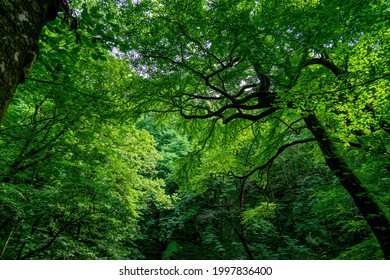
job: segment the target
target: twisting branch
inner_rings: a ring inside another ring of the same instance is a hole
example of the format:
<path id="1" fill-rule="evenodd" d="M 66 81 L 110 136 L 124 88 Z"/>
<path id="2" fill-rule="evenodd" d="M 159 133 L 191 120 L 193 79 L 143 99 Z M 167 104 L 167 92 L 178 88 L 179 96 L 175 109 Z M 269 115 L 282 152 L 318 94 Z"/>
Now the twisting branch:
<path id="1" fill-rule="evenodd" d="M 258 85 L 255 83 L 253 84 L 246 85 L 242 87 L 241 88 L 237 94 L 233 96 L 233 97 L 237 98 L 241 96 L 246 90 L 251 89 L 252 89 Z"/>
<path id="2" fill-rule="evenodd" d="M 223 113 L 229 109 L 235 109 L 239 111 L 239 113 L 233 115 L 225 119 L 224 123 L 230 122 L 232 120 L 237 118 L 242 117 L 252 120 L 257 120 L 263 117 L 262 113 L 255 115 L 244 114 L 240 110 L 250 111 L 253 110 L 269 108 L 265 116 L 267 116 L 271 113 L 277 110 L 277 108 L 273 108 L 269 102 L 251 105 L 239 104 L 228 104 L 222 107 L 217 110 L 208 112 L 207 114 L 199 115 L 190 115 L 185 113 L 183 108 L 181 108 L 180 113 L 184 118 L 189 119 L 204 119 L 213 117 L 217 116 L 221 118 Z M 204 109 L 206 108 L 201 108 Z"/>
<path id="3" fill-rule="evenodd" d="M 264 164 L 253 169 L 249 172 L 246 174 L 241 176 L 235 175 L 233 173 L 233 176 L 239 179 L 245 179 L 249 177 L 255 173 L 256 172 L 266 168 L 271 165 L 273 164 L 274 160 L 278 158 L 281 153 L 289 147 L 292 146 L 305 143 L 317 141 L 316 140 L 315 138 L 307 138 L 309 139 L 298 140 L 282 145 L 274 155 L 265 163 Z"/>
<path id="4" fill-rule="evenodd" d="M 205 148 L 208 141 L 210 139 L 215 128 L 215 126 L 218 120 L 218 118 L 215 118 L 213 122 L 210 130 L 206 138 L 203 142 L 203 144 L 201 148 L 191 154 L 191 156 L 194 156 L 199 153 Z"/>
<path id="5" fill-rule="evenodd" d="M 143 54 L 145 58 L 146 57 L 154 59 L 160 59 L 168 61 L 172 64 L 186 69 L 193 73 L 204 80 L 206 86 L 230 100 L 234 103 L 236 103 L 236 101 L 234 97 L 226 92 L 226 91 L 216 86 L 210 82 L 210 79 L 221 72 L 229 68 L 234 67 L 234 63 L 233 62 L 226 65 L 224 65 L 219 69 L 208 75 L 206 75 L 203 73 L 197 70 L 185 63 L 181 61 L 177 61 L 169 57 L 161 55 L 151 55 Z"/>
<path id="6" fill-rule="evenodd" d="M 335 76 L 340 77 L 340 76 L 342 73 L 336 65 L 325 58 L 323 57 L 319 58 L 312 58 L 305 63 L 304 66 L 305 67 L 311 65 L 321 65 L 327 68 L 332 71 Z"/>
<path id="7" fill-rule="evenodd" d="M 264 111 L 261 113 L 257 115 L 253 115 L 247 114 L 242 113 L 242 112 L 234 114 L 228 117 L 223 120 L 223 123 L 226 124 L 233 120 L 238 118 L 245 119 L 249 120 L 254 122 L 270 115 L 278 110 L 278 108 L 269 108 L 269 109 Z"/>
<path id="8" fill-rule="evenodd" d="M 58 236 L 60 236 L 66 229 L 75 224 L 83 220 L 84 219 L 88 216 L 95 214 L 91 211 L 89 211 L 77 218 L 71 221 L 70 221 L 60 228 L 51 238 L 51 239 L 46 242 L 46 244 L 42 245 L 42 246 L 30 251 L 25 255 L 20 257 L 19 259 L 24 260 L 28 259 L 34 255 L 38 253 L 42 252 L 49 248 L 56 240 Z"/>
<path id="9" fill-rule="evenodd" d="M 337 78 L 341 80 L 341 75 L 343 72 L 332 62 L 328 60 L 328 56 L 327 55 L 323 56 L 322 54 L 320 58 L 311 58 L 307 60 L 307 53 L 305 53 L 302 58 L 297 71 L 289 85 L 287 87 L 291 89 L 296 83 L 298 80 L 300 76 L 303 69 L 308 66 L 313 65 L 321 65 L 329 69 Z"/>
<path id="10" fill-rule="evenodd" d="M 220 65 L 224 66 L 224 63 L 215 55 L 208 50 L 197 40 L 196 40 L 185 31 L 184 26 L 179 23 L 177 23 L 178 26 L 183 35 L 188 38 L 191 42 L 193 42 L 199 47 L 207 54 L 214 58 Z"/>

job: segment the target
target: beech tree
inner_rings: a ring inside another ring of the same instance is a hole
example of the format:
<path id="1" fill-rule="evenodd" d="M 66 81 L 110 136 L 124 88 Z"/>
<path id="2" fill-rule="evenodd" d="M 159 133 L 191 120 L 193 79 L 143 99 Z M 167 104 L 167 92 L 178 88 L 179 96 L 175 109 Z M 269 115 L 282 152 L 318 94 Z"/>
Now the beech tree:
<path id="1" fill-rule="evenodd" d="M 43 0 L 39 1 L 31 0 L 14 0 L 10 1 L 4 0 L 0 0 L 0 7 L 1 15 L 0 20 L 0 34 L 1 38 L 0 53 L 0 123 L 1 123 L 14 94 L 16 88 L 19 84 L 24 82 L 26 77 L 30 71 L 39 53 L 38 45 L 39 37 L 43 27 L 50 21 L 55 19 L 60 11 L 63 11 L 63 20 L 68 21 L 72 29 L 76 28 L 77 22 L 70 9 L 68 0 Z M 72 19 L 70 23 L 69 19 Z"/>

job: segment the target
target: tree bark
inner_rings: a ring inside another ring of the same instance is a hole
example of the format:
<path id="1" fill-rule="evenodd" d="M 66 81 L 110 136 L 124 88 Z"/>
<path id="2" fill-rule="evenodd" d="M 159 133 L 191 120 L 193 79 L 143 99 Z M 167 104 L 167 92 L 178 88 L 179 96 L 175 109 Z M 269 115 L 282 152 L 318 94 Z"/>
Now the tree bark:
<path id="1" fill-rule="evenodd" d="M 38 55 L 38 44 L 39 36 L 43 28 L 49 20 L 54 20 L 61 5 L 60 0 L 0 0 L 0 90 L 0 125 L 3 120 L 8 107 L 13 97 L 15 91 L 18 84 L 23 83 L 34 62 Z"/>
<path id="2" fill-rule="evenodd" d="M 390 222 L 388 218 L 375 201 L 359 179 L 348 166 L 342 157 L 337 153 L 337 149 L 333 142 L 330 139 L 328 133 L 314 114 L 311 114 L 303 119 L 304 120 L 308 128 L 314 136 L 325 158 L 326 163 L 331 170 L 337 177 L 342 185 L 349 193 L 366 221 L 371 228 L 377 239 L 384 254 L 385 259 L 390 259 Z"/>

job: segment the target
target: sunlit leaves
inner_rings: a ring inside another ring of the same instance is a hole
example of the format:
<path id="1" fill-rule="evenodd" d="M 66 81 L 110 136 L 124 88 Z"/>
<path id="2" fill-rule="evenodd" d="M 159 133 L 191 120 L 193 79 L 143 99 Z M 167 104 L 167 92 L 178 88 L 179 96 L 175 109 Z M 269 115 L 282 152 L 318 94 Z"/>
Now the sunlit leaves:
<path id="1" fill-rule="evenodd" d="M 162 180 L 154 178 L 156 163 L 160 158 L 153 139 L 146 131 L 139 131 L 134 126 L 134 121 L 125 120 L 120 117 L 131 107 L 124 98 L 129 81 L 122 79 L 131 77 L 131 71 L 126 64 L 106 54 L 104 64 L 97 55 L 102 55 L 103 49 L 90 50 L 83 45 L 75 45 L 72 38 L 57 36 L 52 29 L 58 22 L 44 31 L 40 57 L 27 81 L 19 91 L 0 133 L 1 149 L 1 188 L 0 197 L 2 230 L 0 239 L 4 241 L 10 236 L 9 243 L 0 242 L 4 252 L 1 258 L 48 258 L 85 259 L 108 258 L 114 259 L 139 257 L 135 246 L 122 247 L 126 244 L 130 244 L 139 232 L 137 224 L 141 211 L 151 205 L 162 209 L 170 206 L 171 200 L 165 193 Z M 10 251 L 6 244 L 15 248 Z"/>
<path id="2" fill-rule="evenodd" d="M 275 215 L 276 203 L 272 203 L 262 202 L 261 204 L 252 209 L 249 209 L 242 213 L 242 217 L 243 223 L 249 225 L 247 224 L 255 223 L 261 221 L 265 219 L 270 219 L 275 218 Z"/>

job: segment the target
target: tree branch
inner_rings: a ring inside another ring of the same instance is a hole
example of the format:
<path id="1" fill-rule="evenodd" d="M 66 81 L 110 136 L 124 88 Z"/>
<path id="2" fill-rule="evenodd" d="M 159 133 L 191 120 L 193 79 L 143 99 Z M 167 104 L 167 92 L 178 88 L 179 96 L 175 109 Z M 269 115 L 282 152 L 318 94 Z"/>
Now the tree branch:
<path id="1" fill-rule="evenodd" d="M 327 60 L 323 57 L 319 58 L 312 58 L 307 61 L 304 65 L 304 67 L 311 65 L 321 65 L 327 68 L 332 71 L 335 76 L 339 77 L 342 73 L 334 63 Z"/>
<path id="2" fill-rule="evenodd" d="M 316 140 L 315 138 L 309 138 L 307 139 L 299 140 L 289 143 L 282 145 L 278 150 L 267 162 L 262 165 L 255 168 L 246 174 L 241 176 L 238 176 L 233 174 L 233 176 L 239 179 L 245 179 L 249 177 L 255 173 L 256 172 L 266 168 L 273 163 L 274 160 L 285 150 L 289 147 L 292 146 L 305 143 L 317 141 Z"/>
<path id="3" fill-rule="evenodd" d="M 82 220 L 88 216 L 93 214 L 95 213 L 89 212 L 88 212 L 74 220 L 67 223 L 61 228 L 58 231 L 45 245 L 29 252 L 24 256 L 19 259 L 24 260 L 29 258 L 37 253 L 42 252 L 49 248 L 54 242 L 60 234 L 64 232 L 68 227 Z"/>
<path id="4" fill-rule="evenodd" d="M 241 113 L 238 113 L 234 114 L 228 117 L 223 120 L 223 123 L 226 124 L 235 119 L 240 118 L 249 120 L 254 122 L 270 115 L 278 110 L 278 108 L 269 108 L 269 109 L 257 115 L 252 115 L 239 112 Z"/>

